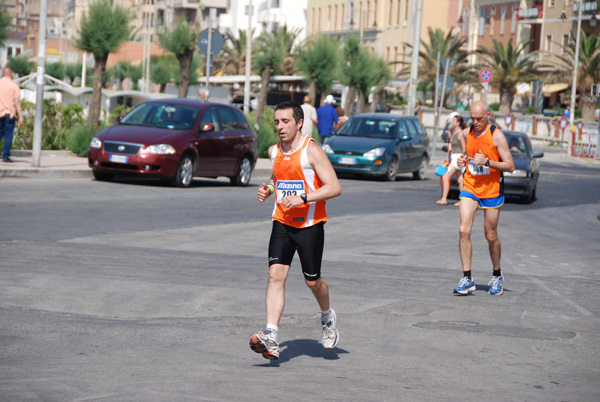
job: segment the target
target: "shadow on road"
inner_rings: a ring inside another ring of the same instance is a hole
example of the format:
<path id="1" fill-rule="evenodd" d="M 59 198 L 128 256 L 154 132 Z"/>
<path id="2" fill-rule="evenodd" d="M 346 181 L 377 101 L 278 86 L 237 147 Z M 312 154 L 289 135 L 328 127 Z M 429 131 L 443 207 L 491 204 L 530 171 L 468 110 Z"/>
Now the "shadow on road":
<path id="1" fill-rule="evenodd" d="M 280 358 L 277 360 L 272 360 L 265 364 L 258 364 L 255 366 L 278 367 L 283 363 L 289 362 L 291 359 L 302 356 L 306 356 L 316 358 L 320 358 L 328 360 L 338 360 L 341 354 L 347 354 L 351 352 L 338 348 L 328 349 L 324 349 L 321 343 L 313 339 L 295 339 L 297 340 L 286 341 L 280 344 Z"/>

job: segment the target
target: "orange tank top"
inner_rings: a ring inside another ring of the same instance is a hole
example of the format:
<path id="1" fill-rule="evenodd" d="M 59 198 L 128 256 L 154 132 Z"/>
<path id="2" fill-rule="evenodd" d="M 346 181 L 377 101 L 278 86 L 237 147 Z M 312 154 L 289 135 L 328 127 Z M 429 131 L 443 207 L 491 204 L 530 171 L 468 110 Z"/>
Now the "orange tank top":
<path id="1" fill-rule="evenodd" d="M 504 193 L 502 172 L 486 166 L 474 163 L 473 158 L 480 151 L 491 161 L 500 161 L 500 157 L 493 141 L 493 132 L 498 128 L 491 124 L 483 134 L 478 137 L 474 135 L 473 127 L 469 132 L 466 143 L 466 149 L 468 160 L 464 175 L 463 186 L 463 190 L 470 192 L 479 198 L 492 198 L 501 196 Z"/>
<path id="2" fill-rule="evenodd" d="M 310 137 L 305 137 L 300 147 L 289 153 L 284 153 L 281 149 L 281 142 L 274 147 L 270 156 L 273 167 L 273 174 L 275 181 L 275 205 L 273 213 L 273 219 L 286 225 L 298 228 L 306 228 L 327 220 L 325 205 L 325 201 L 312 202 L 290 209 L 281 204 L 283 197 L 291 195 L 309 194 L 321 187 L 322 183 L 320 179 L 309 162 L 307 151 L 309 142 L 315 140 Z"/>

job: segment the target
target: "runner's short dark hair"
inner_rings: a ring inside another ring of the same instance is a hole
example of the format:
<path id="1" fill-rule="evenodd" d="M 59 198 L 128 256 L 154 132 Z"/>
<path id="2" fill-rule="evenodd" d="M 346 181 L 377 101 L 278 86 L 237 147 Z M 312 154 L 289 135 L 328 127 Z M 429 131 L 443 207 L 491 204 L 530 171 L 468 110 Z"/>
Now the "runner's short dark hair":
<path id="1" fill-rule="evenodd" d="M 286 101 L 280 103 L 276 106 L 274 111 L 292 109 L 293 116 L 296 122 L 299 122 L 300 120 L 304 120 L 304 113 L 302 107 L 298 104 L 294 102 L 290 101 Z"/>

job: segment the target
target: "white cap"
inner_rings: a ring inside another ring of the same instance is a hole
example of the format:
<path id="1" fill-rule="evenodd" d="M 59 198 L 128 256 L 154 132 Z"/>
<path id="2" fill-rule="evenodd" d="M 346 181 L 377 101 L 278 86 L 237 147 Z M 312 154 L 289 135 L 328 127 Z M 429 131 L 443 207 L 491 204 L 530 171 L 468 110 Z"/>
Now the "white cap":
<path id="1" fill-rule="evenodd" d="M 327 95 L 324 102 L 328 104 L 333 104 L 335 101 L 333 96 L 331 95 Z"/>
<path id="2" fill-rule="evenodd" d="M 456 116 L 457 116 L 461 115 L 457 112 L 454 111 L 450 113 L 447 118 L 447 122 L 450 123 L 452 122 L 452 119 Z"/>

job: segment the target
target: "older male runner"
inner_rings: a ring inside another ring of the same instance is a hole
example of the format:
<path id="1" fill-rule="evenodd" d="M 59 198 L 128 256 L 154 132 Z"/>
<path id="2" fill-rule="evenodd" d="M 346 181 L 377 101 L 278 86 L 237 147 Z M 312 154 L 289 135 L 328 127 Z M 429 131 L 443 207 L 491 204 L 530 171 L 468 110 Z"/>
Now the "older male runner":
<path id="1" fill-rule="evenodd" d="M 458 158 L 458 167 L 467 166 L 464 176 L 463 189 L 460 194 L 460 233 L 459 248 L 463 271 L 463 276 L 453 292 L 458 295 L 466 295 L 477 290 L 471 274 L 472 247 L 471 238 L 472 227 L 478 208 L 484 209 L 484 227 L 493 267 L 492 277 L 489 283 L 489 295 L 501 295 L 503 291 L 503 276 L 501 270 L 501 245 L 497 232 L 500 210 L 504 202 L 504 191 L 503 172 L 513 172 L 514 164 L 505 136 L 499 128 L 489 123 L 490 110 L 484 102 L 476 101 L 471 106 L 471 117 L 473 124 L 461 133 L 466 143 L 466 153 Z"/>
<path id="2" fill-rule="evenodd" d="M 341 187 L 328 157 L 313 138 L 301 134 L 304 116 L 301 106 L 292 102 L 283 102 L 275 107 L 275 126 L 281 141 L 268 150 L 273 166 L 273 172 L 268 184 L 263 183 L 257 193 L 258 201 L 263 202 L 271 195 L 276 195 L 272 231 L 269 246 L 269 277 L 266 295 L 266 330 L 253 334 L 249 342 L 251 349 L 271 360 L 279 358 L 279 345 L 277 341 L 277 333 L 285 302 L 285 285 L 294 253 L 298 252 L 306 284 L 312 291 L 321 309 L 322 339 L 323 346 L 327 349 L 335 347 L 340 339 L 336 324 L 336 313 L 330 306 L 328 285 L 321 276 L 321 266 L 324 243 L 324 225 L 327 219 L 325 207 L 325 200 L 339 196 L 341 192 Z"/>

